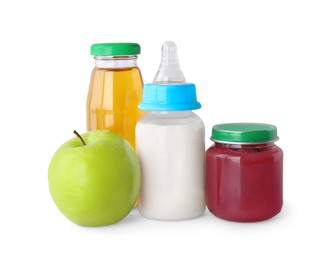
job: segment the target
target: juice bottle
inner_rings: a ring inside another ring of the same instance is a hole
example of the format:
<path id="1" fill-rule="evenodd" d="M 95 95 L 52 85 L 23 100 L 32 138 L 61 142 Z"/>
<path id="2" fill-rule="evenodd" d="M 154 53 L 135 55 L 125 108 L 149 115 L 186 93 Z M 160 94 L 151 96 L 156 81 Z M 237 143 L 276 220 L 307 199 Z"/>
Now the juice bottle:
<path id="1" fill-rule="evenodd" d="M 124 138 L 135 148 L 135 127 L 138 120 L 144 113 L 138 109 L 138 105 L 141 100 L 143 84 L 140 70 L 137 66 L 137 55 L 140 54 L 140 45 L 136 43 L 101 43 L 91 45 L 91 55 L 94 55 L 95 63 L 95 67 L 92 72 L 87 102 L 87 130 L 105 129 L 112 130 Z"/>

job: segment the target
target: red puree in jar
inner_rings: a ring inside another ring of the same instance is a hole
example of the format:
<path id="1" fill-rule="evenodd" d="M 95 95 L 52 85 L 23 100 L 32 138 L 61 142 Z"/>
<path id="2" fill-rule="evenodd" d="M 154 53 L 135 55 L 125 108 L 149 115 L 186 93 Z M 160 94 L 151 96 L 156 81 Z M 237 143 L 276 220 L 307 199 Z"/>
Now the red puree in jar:
<path id="1" fill-rule="evenodd" d="M 237 123 L 235 124 L 224 124 L 214 126 L 211 139 L 216 143 L 206 151 L 206 202 L 209 209 L 216 216 L 227 220 L 243 222 L 251 222 L 264 220 L 270 218 L 279 213 L 282 207 L 283 199 L 283 153 L 281 149 L 273 143 L 278 140 L 276 127 L 271 125 L 250 123 Z"/>

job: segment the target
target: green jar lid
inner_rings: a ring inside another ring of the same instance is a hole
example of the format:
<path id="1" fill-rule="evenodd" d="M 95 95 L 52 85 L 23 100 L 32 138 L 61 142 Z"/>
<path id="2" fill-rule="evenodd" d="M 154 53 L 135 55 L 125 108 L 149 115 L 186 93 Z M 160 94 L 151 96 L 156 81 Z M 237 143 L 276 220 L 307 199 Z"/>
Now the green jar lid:
<path id="1" fill-rule="evenodd" d="M 140 54 L 140 45 L 136 43 L 99 43 L 91 45 L 90 51 L 91 55 L 98 56 L 112 56 L 131 55 L 135 55 Z"/>
<path id="2" fill-rule="evenodd" d="M 248 144 L 253 143 L 267 143 L 276 141 L 279 139 L 277 135 L 277 130 L 276 126 L 267 124 L 255 123 L 230 123 L 226 124 L 221 124 L 213 126 L 211 140 L 215 142 L 222 143 L 244 143 Z"/>

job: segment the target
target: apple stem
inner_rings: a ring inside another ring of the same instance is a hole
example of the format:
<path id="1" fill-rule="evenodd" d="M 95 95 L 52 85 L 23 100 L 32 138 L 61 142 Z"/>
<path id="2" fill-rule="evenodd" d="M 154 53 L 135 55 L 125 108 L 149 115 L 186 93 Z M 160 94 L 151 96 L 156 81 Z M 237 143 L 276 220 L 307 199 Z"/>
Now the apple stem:
<path id="1" fill-rule="evenodd" d="M 81 142 L 85 145 L 86 145 L 85 141 L 83 139 L 79 133 L 78 133 L 75 129 L 73 133 L 81 140 Z"/>

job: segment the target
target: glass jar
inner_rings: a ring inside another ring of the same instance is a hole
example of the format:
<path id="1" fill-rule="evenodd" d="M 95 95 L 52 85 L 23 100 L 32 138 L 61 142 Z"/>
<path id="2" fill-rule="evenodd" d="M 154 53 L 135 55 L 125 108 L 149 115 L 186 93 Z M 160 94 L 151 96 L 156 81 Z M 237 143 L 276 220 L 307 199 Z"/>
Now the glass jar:
<path id="1" fill-rule="evenodd" d="M 233 124 L 221 124 L 213 127 L 211 140 L 215 142 L 206 152 L 206 202 L 209 209 L 214 215 L 220 218 L 233 221 L 246 222 L 250 222 L 259 221 L 271 218 L 280 212 L 283 204 L 283 152 L 274 142 L 278 140 L 276 127 L 272 125 L 252 123 L 235 123 Z"/>

